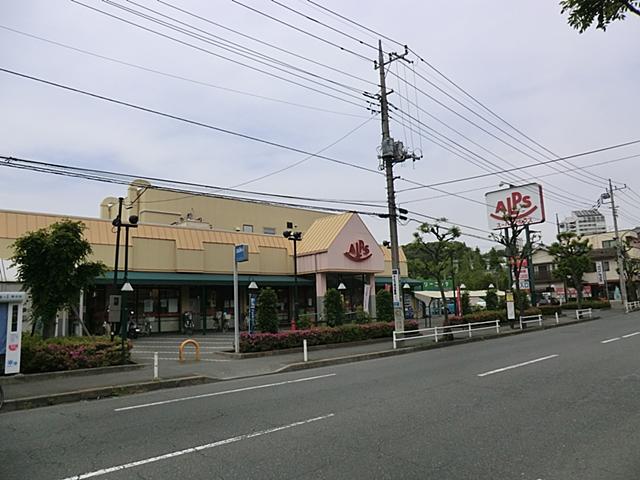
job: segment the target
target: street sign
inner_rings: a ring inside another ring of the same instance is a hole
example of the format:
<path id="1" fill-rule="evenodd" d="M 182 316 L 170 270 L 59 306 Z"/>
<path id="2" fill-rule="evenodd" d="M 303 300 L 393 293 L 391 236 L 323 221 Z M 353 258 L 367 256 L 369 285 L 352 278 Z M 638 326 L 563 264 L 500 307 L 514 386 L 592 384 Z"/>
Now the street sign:
<path id="1" fill-rule="evenodd" d="M 235 262 L 239 263 L 242 262 L 248 261 L 249 257 L 248 245 L 246 244 L 237 244 L 239 245 L 235 245 Z"/>
<path id="2" fill-rule="evenodd" d="M 507 219 L 514 219 L 517 225 L 544 223 L 545 219 L 544 203 L 543 199 L 542 186 L 535 183 L 525 185 L 517 186 L 506 189 L 485 193 L 485 202 L 487 205 L 487 212 L 490 229 L 502 229 L 508 227 L 510 222 Z"/>
<path id="3" fill-rule="evenodd" d="M 515 313 L 514 296 L 512 292 L 506 292 L 505 296 L 507 309 L 507 318 L 510 320 L 515 320 Z"/>
<path id="4" fill-rule="evenodd" d="M 399 270 L 395 269 L 392 272 L 392 284 L 393 306 L 395 308 L 401 308 L 400 289 L 399 285 L 400 281 L 400 274 Z"/>
<path id="5" fill-rule="evenodd" d="M 596 263 L 595 261 L 596 271 L 597 281 L 598 285 L 604 285 L 605 281 L 603 263 L 602 261 L 597 261 Z"/>

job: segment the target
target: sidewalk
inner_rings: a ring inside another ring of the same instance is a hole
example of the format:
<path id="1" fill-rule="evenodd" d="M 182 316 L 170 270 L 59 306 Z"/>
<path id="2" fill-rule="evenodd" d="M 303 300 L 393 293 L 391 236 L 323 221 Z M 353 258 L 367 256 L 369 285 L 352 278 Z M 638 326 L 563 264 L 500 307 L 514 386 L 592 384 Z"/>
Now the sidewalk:
<path id="1" fill-rule="evenodd" d="M 299 351 L 253 358 L 237 359 L 223 353 L 218 346 L 203 350 L 202 361 L 189 360 L 182 363 L 177 360 L 179 337 L 167 337 L 137 341 L 132 353 L 132 359 L 145 366 L 117 372 L 98 373 L 98 371 L 89 371 L 81 375 L 58 375 L 54 378 L 44 378 L 26 375 L 24 379 L 0 379 L 5 393 L 5 406 L 7 410 L 34 407 L 81 400 L 133 393 L 157 389 L 265 375 L 269 374 L 390 356 L 474 341 L 523 333 L 577 323 L 575 317 L 566 316 L 561 318 L 558 326 L 554 317 L 545 318 L 542 327 L 531 325 L 525 330 L 511 329 L 508 325 L 500 327 L 500 334 L 493 330 L 473 331 L 470 339 L 467 331 L 454 332 L 454 341 L 441 341 L 436 343 L 431 339 L 417 339 L 399 343 L 398 348 L 394 351 L 391 338 L 364 344 L 335 345 L 330 348 L 315 347 L 308 352 L 308 362 L 303 362 L 303 353 Z M 152 350 L 154 345 L 163 352 L 159 354 L 159 380 L 153 381 Z M 206 346 L 220 343 L 220 339 L 209 336 L 194 335 L 194 339 Z M 185 358 L 193 358 L 193 351 L 189 351 Z"/>

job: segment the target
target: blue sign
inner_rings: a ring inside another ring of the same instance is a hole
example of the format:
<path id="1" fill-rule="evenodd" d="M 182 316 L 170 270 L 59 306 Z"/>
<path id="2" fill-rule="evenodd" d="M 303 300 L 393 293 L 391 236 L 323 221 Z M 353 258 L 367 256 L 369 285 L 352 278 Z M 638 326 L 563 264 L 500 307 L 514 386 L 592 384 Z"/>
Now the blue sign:
<path id="1" fill-rule="evenodd" d="M 248 328 L 250 334 L 254 333 L 255 329 L 256 304 L 257 297 L 258 296 L 254 294 L 250 294 L 249 299 L 249 323 Z"/>
<path id="2" fill-rule="evenodd" d="M 248 245 L 244 244 L 239 244 L 241 245 L 235 245 L 235 262 L 239 263 L 242 262 L 248 261 L 249 257 Z"/>

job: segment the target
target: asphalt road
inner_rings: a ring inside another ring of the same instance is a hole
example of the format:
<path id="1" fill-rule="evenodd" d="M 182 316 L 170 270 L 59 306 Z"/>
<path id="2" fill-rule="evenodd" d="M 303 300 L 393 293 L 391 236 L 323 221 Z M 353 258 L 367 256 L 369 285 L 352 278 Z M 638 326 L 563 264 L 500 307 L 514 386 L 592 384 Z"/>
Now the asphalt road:
<path id="1" fill-rule="evenodd" d="M 0 479 L 65 479 L 69 478 L 140 479 L 333 479 L 414 478 L 418 479 L 631 480 L 640 478 L 640 312 L 626 316 L 621 313 L 579 325 L 352 364 L 62 406 L 0 414 Z"/>

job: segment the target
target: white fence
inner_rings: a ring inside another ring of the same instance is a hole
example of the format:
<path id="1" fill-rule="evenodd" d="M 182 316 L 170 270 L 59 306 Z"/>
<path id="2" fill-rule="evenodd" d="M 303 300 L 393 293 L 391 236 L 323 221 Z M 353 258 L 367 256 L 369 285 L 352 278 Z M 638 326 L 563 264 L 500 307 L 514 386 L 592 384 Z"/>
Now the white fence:
<path id="1" fill-rule="evenodd" d="M 519 322 L 521 330 L 524 326 L 530 323 L 538 323 L 539 326 L 542 326 L 542 316 L 543 315 L 540 314 L 536 315 L 524 316 L 520 316 Z"/>
<path id="2" fill-rule="evenodd" d="M 625 307 L 626 309 L 626 313 L 628 313 L 632 311 L 640 310 L 640 301 L 634 301 L 632 302 L 627 302 Z"/>
<path id="3" fill-rule="evenodd" d="M 575 314 L 576 312 L 576 319 L 579 320 L 586 318 L 592 318 L 592 308 L 587 308 L 585 309 L 576 309 Z"/>
<path id="4" fill-rule="evenodd" d="M 426 338 L 433 338 L 436 344 L 443 335 L 463 332 L 467 333 L 470 339 L 473 333 L 482 330 L 495 330 L 498 334 L 500 330 L 499 320 L 492 321 L 480 322 L 457 325 L 444 326 L 405 331 L 403 332 L 393 331 L 393 348 L 396 349 L 399 342 L 418 340 L 422 340 Z"/>

